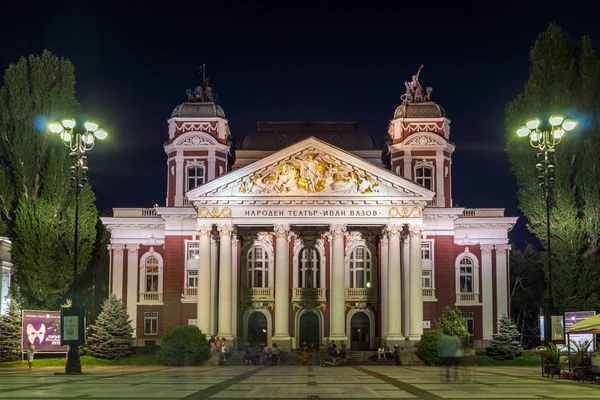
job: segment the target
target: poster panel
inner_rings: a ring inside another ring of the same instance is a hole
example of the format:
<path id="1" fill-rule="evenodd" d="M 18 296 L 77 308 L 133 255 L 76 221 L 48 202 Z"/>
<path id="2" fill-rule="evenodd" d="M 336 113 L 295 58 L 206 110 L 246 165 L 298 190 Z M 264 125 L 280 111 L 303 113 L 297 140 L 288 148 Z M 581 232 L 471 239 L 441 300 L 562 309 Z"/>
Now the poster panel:
<path id="1" fill-rule="evenodd" d="M 26 352 L 29 341 L 35 346 L 36 352 L 40 353 L 44 352 L 49 353 L 62 353 L 67 352 L 67 346 L 61 346 L 60 317 L 60 311 L 23 310 L 22 315 L 22 351 Z"/>
<path id="2" fill-rule="evenodd" d="M 565 312 L 565 329 L 576 323 L 581 321 L 592 317 L 596 315 L 596 311 L 582 311 L 578 312 Z M 586 341 L 590 342 L 591 344 L 587 351 L 595 352 L 595 334 L 577 333 L 573 333 L 569 335 L 569 340 L 577 343 L 582 344 Z"/>

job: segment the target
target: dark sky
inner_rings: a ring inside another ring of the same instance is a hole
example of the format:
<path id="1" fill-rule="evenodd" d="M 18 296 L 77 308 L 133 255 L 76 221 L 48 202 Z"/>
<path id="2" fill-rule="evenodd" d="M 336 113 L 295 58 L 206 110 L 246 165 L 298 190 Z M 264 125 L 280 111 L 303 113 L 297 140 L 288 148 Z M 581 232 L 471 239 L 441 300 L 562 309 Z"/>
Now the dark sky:
<path id="1" fill-rule="evenodd" d="M 238 142 L 262 120 L 358 121 L 360 129 L 381 142 L 405 84 L 422 63 L 421 82 L 434 88 L 432 99 L 444 107 L 452 121 L 451 139 L 456 145 L 453 161 L 453 197 L 455 205 L 470 207 L 505 207 L 508 215 L 517 215 L 516 186 L 504 152 L 504 104 L 517 95 L 528 78 L 529 50 L 539 34 L 554 20 L 574 36 L 589 35 L 597 45 L 600 33 L 592 0 L 587 6 L 572 2 L 559 8 L 548 3 L 516 2 L 478 2 L 479 6 L 438 5 L 435 1 L 409 8 L 405 2 L 348 2 L 225 2 L 146 2 L 142 3 L 80 2 L 22 3 L 23 7 L 5 12 L 0 25 L 0 66 L 2 70 L 21 56 L 48 50 L 71 60 L 76 67 L 77 95 L 86 112 L 110 132 L 110 140 L 99 144 L 89 156 L 90 179 L 97 195 L 99 210 L 105 211 L 115 207 L 150 207 L 155 203 L 165 205 L 166 159 L 162 146 L 167 137 L 167 121 L 173 108 L 185 100 L 185 89 L 199 84 L 198 66 L 204 64 L 230 122 L 231 130 Z M 525 231 L 521 225 L 512 234 L 520 242 Z"/>

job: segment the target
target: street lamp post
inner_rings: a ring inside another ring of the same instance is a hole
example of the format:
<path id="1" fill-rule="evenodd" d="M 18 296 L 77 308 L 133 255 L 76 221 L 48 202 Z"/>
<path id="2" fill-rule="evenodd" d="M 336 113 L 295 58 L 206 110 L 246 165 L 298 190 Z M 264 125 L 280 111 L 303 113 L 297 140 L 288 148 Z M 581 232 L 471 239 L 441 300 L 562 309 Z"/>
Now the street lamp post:
<path id="1" fill-rule="evenodd" d="M 68 356 L 65 371 L 68 375 L 70 373 L 81 374 L 81 365 L 79 351 L 79 344 L 84 339 L 78 335 L 82 323 L 81 318 L 81 306 L 77 300 L 78 249 L 79 233 L 79 196 L 84 184 L 86 181 L 86 173 L 88 168 L 86 164 L 87 158 L 84 154 L 94 147 L 96 139 L 102 140 L 107 137 L 106 131 L 99 129 L 98 124 L 89 121 L 84 124 L 85 130 L 82 132 L 73 132 L 76 125 L 75 119 L 65 119 L 58 123 L 51 123 L 48 127 L 51 132 L 59 134 L 65 145 L 71 151 L 70 155 L 74 164 L 71 167 L 71 179 L 75 192 L 74 246 L 73 249 L 73 275 L 72 298 L 72 309 L 77 312 L 77 339 L 69 342 Z"/>
<path id="2" fill-rule="evenodd" d="M 555 165 L 554 157 L 555 147 L 562 139 L 566 132 L 573 130 L 576 126 L 576 122 L 559 116 L 551 116 L 548 121 L 551 126 L 551 130 L 540 130 L 540 119 L 534 119 L 527 122 L 526 125 L 517 130 L 517 135 L 521 137 L 529 137 L 530 145 L 540 151 L 536 156 L 536 169 L 538 172 L 538 178 L 542 191 L 542 195 L 545 199 L 547 248 L 548 257 L 547 264 L 547 292 L 544 298 L 544 343 L 546 346 L 551 342 L 552 336 L 551 321 L 553 305 L 553 293 L 551 277 L 552 265 L 551 246 L 550 218 L 552 195 L 552 189 L 554 185 Z"/>

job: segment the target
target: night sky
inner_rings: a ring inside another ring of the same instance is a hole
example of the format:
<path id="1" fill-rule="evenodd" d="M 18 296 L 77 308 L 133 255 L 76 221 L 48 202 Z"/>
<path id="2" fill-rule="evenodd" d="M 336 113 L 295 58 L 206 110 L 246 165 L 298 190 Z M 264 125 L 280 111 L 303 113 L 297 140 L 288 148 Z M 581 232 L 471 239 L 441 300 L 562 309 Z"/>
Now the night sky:
<path id="1" fill-rule="evenodd" d="M 550 22 L 557 22 L 573 36 L 589 35 L 598 47 L 600 32 L 595 7 L 563 3 L 564 7 L 554 7 L 549 3 L 488 2 L 486 7 L 437 6 L 435 2 L 422 2 L 423 6 L 414 9 L 401 2 L 362 2 L 355 8 L 352 2 L 247 2 L 243 7 L 236 2 L 194 2 L 128 3 L 94 2 L 90 4 L 28 3 L 19 9 L 7 10 L 0 24 L 0 66 L 2 70 L 23 55 L 42 52 L 45 48 L 75 63 L 78 98 L 87 114 L 110 132 L 110 140 L 101 143 L 89 154 L 90 180 L 96 193 L 99 211 L 107 212 L 114 207 L 149 207 L 166 203 L 166 158 L 162 145 L 167 138 L 167 120 L 174 107 L 186 100 L 185 90 L 201 83 L 198 67 L 204 63 L 237 142 L 256 128 L 257 120 L 356 121 L 380 146 L 405 84 L 423 63 L 420 83 L 434 88 L 432 99 L 444 107 L 452 121 L 451 139 L 456 145 L 453 161 L 453 204 L 463 207 L 505 207 L 507 215 L 518 215 L 515 183 L 504 150 L 504 105 L 521 91 L 529 72 L 529 51 L 539 33 L 545 30 Z M 522 223 L 510 235 L 521 245 L 525 229 Z"/>

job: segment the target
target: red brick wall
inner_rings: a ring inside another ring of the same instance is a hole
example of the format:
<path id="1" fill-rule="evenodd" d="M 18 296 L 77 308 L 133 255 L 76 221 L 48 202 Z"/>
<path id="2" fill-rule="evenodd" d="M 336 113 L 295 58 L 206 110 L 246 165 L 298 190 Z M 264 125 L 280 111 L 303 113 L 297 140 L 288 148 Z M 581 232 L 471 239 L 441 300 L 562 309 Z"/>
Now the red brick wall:
<path id="1" fill-rule="evenodd" d="M 452 206 L 451 201 L 451 184 L 452 186 L 451 178 L 451 174 L 450 161 L 448 160 L 444 160 L 443 164 L 444 170 L 444 175 L 445 173 L 445 169 L 448 168 L 448 175 L 444 177 L 444 191 L 445 203 L 445 207 L 450 207 Z"/>
<path id="2" fill-rule="evenodd" d="M 177 173 L 176 168 L 176 164 L 175 160 L 171 160 L 168 164 L 167 183 L 167 207 L 171 207 L 175 205 L 176 181 L 176 175 Z M 171 174 L 171 168 L 175 172 L 175 176 Z"/>
<path id="3" fill-rule="evenodd" d="M 183 157 L 204 157 L 208 156 L 208 151 L 184 151 L 183 155 L 185 156 Z"/>
<path id="4" fill-rule="evenodd" d="M 182 318 L 182 310 L 181 295 L 183 288 L 183 278 L 185 267 L 185 249 L 184 251 L 185 240 L 191 240 L 192 236 L 165 236 L 165 246 L 164 251 L 160 246 L 158 250 L 163 258 L 163 292 L 164 312 L 162 316 L 159 315 L 159 323 L 161 320 L 165 327 L 179 325 Z"/>
<path id="5" fill-rule="evenodd" d="M 456 300 L 455 291 L 455 257 L 456 259 L 454 244 L 454 240 L 453 236 L 431 236 L 434 240 L 434 253 L 435 271 L 434 276 L 438 309 L 443 310 L 445 306 L 454 306 Z"/>
<path id="6" fill-rule="evenodd" d="M 411 152 L 411 154 L 413 157 L 418 156 L 430 156 L 435 157 L 436 155 L 436 151 L 426 151 L 422 150 L 418 151 L 415 150 Z"/>

